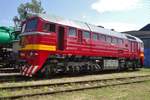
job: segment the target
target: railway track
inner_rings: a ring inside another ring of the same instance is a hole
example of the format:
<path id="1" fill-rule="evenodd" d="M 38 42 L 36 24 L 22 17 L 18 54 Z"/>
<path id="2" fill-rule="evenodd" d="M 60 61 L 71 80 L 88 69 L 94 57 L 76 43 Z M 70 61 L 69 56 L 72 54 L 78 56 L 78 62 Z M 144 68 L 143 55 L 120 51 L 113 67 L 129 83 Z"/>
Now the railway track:
<path id="1" fill-rule="evenodd" d="M 20 81 L 24 79 L 21 75 L 19 69 L 11 67 L 7 67 L 0 65 L 0 83 L 6 82 L 10 82 L 14 81 L 12 82 L 16 81 Z"/>
<path id="2" fill-rule="evenodd" d="M 0 73 L 15 73 L 19 72 L 19 69 L 11 68 L 0 68 Z"/>
<path id="3" fill-rule="evenodd" d="M 127 77 L 120 78 L 104 79 L 91 80 L 81 81 L 72 81 L 57 83 L 42 84 L 28 85 L 15 86 L 7 87 L 0 87 L 0 91 L 4 91 L 8 93 L 6 96 L 1 96 L 0 99 L 15 99 L 24 97 L 28 97 L 40 95 L 54 94 L 64 92 L 78 91 L 88 89 L 100 88 L 104 87 L 120 85 L 136 83 L 138 83 L 146 81 L 150 81 L 150 75 L 145 75 L 141 76 L 137 76 Z M 23 92 L 20 92 L 21 90 Z M 13 90 L 13 94 L 12 92 Z M 18 90 L 19 92 L 17 92 Z M 10 96 L 9 94 L 10 93 Z"/>
<path id="4" fill-rule="evenodd" d="M 5 65 L 5 62 L 4 64 L 0 64 L 0 73 L 16 73 L 20 71 L 19 69 L 13 66 L 9 66 Z"/>
<path id="5" fill-rule="evenodd" d="M 29 80 L 29 78 L 21 76 L 20 73 L 0 73 L 0 83 L 11 82 L 17 82 L 22 81 Z"/>
<path id="6" fill-rule="evenodd" d="M 16 72 L 12 73 L 8 73 L 10 72 L 1 73 L 0 71 L 0 83 L 11 82 L 19 82 L 23 81 L 38 80 L 44 80 L 40 78 L 36 78 L 38 77 L 35 78 L 33 77 L 31 78 L 23 76 L 18 72 L 14 73 Z M 129 70 L 127 71 L 121 71 L 119 72 L 115 70 L 109 70 L 111 71 L 107 71 L 96 73 L 91 73 L 93 74 L 89 73 L 82 74 L 72 75 L 68 75 L 70 74 L 64 75 L 59 75 L 58 77 L 58 75 L 51 77 L 54 79 L 68 77 L 75 77 L 80 76 L 91 75 L 104 74 L 102 75 L 107 74 L 117 73 L 130 72 L 136 72 L 136 70 L 134 71 Z M 7 69 L 6 67 L 5 71 Z M 45 77 L 44 81 L 46 79 Z"/>

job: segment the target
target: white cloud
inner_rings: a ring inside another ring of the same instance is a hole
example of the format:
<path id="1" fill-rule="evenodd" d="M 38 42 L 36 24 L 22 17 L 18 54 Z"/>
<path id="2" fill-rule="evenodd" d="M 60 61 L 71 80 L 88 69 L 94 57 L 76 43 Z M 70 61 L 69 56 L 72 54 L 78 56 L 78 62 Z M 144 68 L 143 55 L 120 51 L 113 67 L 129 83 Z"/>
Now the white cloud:
<path id="1" fill-rule="evenodd" d="M 106 12 L 119 11 L 129 10 L 136 9 L 139 5 L 140 7 L 140 4 L 141 0 L 97 0 L 96 2 L 91 5 L 92 9 L 93 9 L 99 12 L 100 13 Z"/>
<path id="2" fill-rule="evenodd" d="M 125 31 L 138 30 L 142 27 L 135 24 L 130 23 L 116 22 L 107 22 L 105 23 L 96 23 L 97 25 L 101 25 L 108 29 L 114 29 L 116 31 L 121 32 Z"/>
<path id="3" fill-rule="evenodd" d="M 82 15 L 82 16 L 80 17 L 84 19 L 88 17 L 86 15 Z"/>

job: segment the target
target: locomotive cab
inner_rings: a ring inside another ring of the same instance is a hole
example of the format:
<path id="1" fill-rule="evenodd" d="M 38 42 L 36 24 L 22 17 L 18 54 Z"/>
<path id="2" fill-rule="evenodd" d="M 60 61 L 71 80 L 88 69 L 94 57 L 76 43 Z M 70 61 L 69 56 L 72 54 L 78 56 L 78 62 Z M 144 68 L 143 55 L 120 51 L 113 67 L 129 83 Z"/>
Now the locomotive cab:
<path id="1" fill-rule="evenodd" d="M 32 17 L 24 22 L 22 26 L 22 32 L 20 42 L 21 47 L 20 52 L 20 57 L 21 61 L 22 61 L 26 62 L 26 66 L 25 64 L 22 71 L 22 74 L 28 76 L 32 76 L 32 74 L 36 73 L 36 72 L 43 64 L 47 57 L 49 52 L 53 53 L 53 51 L 56 51 L 56 25 L 52 23 L 49 23 L 38 17 Z M 64 28 L 60 28 L 60 32 L 58 33 L 62 34 L 58 37 L 60 41 L 57 47 L 57 48 L 61 50 L 65 47 L 62 46 L 63 42 L 63 38 L 61 41 L 60 37 L 61 39 L 64 35 L 63 36 L 64 30 Z M 37 59 L 39 60 L 34 60 Z"/>
<path id="2" fill-rule="evenodd" d="M 128 47 L 130 54 L 130 59 L 134 61 L 132 62 L 136 62 L 133 64 L 137 64 L 135 65 L 141 67 L 144 65 L 144 51 L 143 40 L 142 42 L 139 38 L 129 35 L 130 34 L 126 34 L 127 38 L 128 38 L 128 42 L 129 46 Z"/>

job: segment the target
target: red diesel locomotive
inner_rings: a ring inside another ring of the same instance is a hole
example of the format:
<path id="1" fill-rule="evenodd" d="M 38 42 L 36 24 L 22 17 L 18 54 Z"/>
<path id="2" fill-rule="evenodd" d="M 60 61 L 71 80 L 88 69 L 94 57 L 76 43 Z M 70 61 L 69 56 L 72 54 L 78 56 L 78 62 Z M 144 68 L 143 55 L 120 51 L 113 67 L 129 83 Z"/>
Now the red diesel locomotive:
<path id="1" fill-rule="evenodd" d="M 21 47 L 20 52 L 20 58 L 22 63 L 21 70 L 22 75 L 29 76 L 37 75 L 39 73 L 45 76 L 50 76 L 54 74 L 61 73 L 71 73 L 90 72 L 94 72 L 113 69 L 119 69 L 119 70 L 123 69 L 134 68 L 133 69 L 141 67 L 143 64 L 144 55 L 143 46 L 143 42 L 139 38 L 126 34 L 121 33 L 106 29 L 100 26 L 93 25 L 83 22 L 69 20 L 65 19 L 55 16 L 49 16 L 45 14 L 41 15 L 40 14 L 27 19 L 22 25 L 22 30 L 20 43 Z"/>

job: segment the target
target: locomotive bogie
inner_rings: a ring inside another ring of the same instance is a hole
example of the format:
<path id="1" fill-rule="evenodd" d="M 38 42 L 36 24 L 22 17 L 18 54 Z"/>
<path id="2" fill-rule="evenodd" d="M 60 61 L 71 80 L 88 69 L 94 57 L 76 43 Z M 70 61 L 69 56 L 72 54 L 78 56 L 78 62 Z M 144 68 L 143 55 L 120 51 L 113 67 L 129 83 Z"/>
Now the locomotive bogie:
<path id="1" fill-rule="evenodd" d="M 131 68 L 135 70 L 137 68 L 141 67 L 140 65 L 139 67 L 139 62 L 135 60 L 136 61 L 132 60 L 134 61 L 127 59 L 110 58 L 100 57 L 96 57 L 76 56 L 65 56 L 55 55 L 51 55 L 46 61 L 43 66 L 43 67 L 39 72 L 38 74 L 42 74 L 47 77 L 52 76 L 58 74 L 74 74 L 85 73 L 89 73 L 102 72 L 104 70 L 126 70 Z"/>

